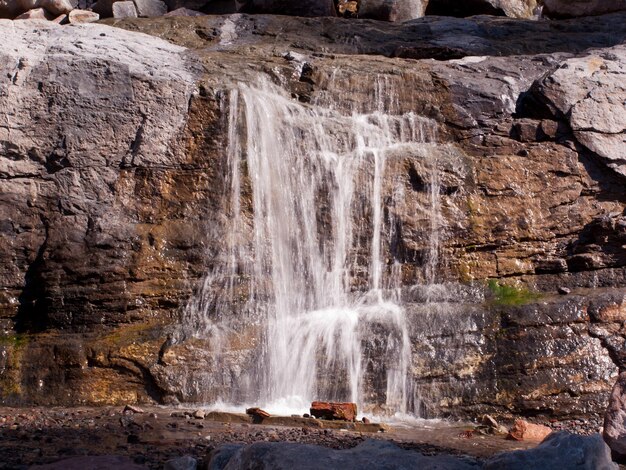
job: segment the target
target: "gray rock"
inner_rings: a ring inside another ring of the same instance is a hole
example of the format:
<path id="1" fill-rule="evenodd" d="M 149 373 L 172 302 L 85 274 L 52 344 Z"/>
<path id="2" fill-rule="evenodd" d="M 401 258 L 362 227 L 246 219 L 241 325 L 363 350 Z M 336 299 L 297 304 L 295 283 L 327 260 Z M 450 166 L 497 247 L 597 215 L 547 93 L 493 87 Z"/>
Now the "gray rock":
<path id="1" fill-rule="evenodd" d="M 164 470 L 196 470 L 198 464 L 196 459 L 191 456 L 187 455 L 179 458 L 172 459 L 166 462 L 164 466 Z"/>
<path id="2" fill-rule="evenodd" d="M 570 0 L 544 0 L 544 14 L 551 17 L 558 18 L 566 18 L 596 15 L 600 15 L 611 12 L 626 10 L 626 0 L 578 0 L 574 1 Z"/>
<path id="3" fill-rule="evenodd" d="M 424 16 L 425 9 L 428 2 L 424 0 L 361 0 L 358 11 L 359 18 L 370 18 L 380 20 L 396 22 L 402 22 L 417 18 Z"/>
<path id="4" fill-rule="evenodd" d="M 302 470 L 316 470 L 324 468 L 340 468 L 344 470 L 354 470 L 366 468 L 392 468 L 398 470 L 410 469 L 431 470 L 479 470 L 480 464 L 473 459 L 446 455 L 426 456 L 416 452 L 404 450 L 389 442 L 374 440 L 369 440 L 351 449 L 337 450 L 319 446 L 288 443 L 257 443 L 236 449 L 230 446 L 223 450 L 219 448 L 210 455 L 209 470 L 241 470 L 251 468 L 262 468 L 278 470 L 291 470 L 295 468 Z"/>
<path id="5" fill-rule="evenodd" d="M 622 176 L 626 176 L 626 46 L 621 45 L 601 51 L 593 52 L 581 57 L 564 60 L 557 69 L 535 85 L 536 92 L 554 111 L 558 115 L 568 121 L 578 141 L 600 157 L 606 166 Z"/>
<path id="6" fill-rule="evenodd" d="M 137 18 L 137 10 L 132 0 L 128 0 L 126 1 L 119 1 L 112 4 L 112 9 L 113 17 L 117 19 L 130 18 Z"/>
<path id="7" fill-rule="evenodd" d="M 161 0 L 133 0 L 139 17 L 156 17 L 163 16 L 167 11 L 167 7 L 165 3 Z"/>
<path id="8" fill-rule="evenodd" d="M 622 372 L 619 376 L 611 393 L 608 407 L 605 413 L 603 435 L 604 439 L 614 453 L 622 457 L 626 457 L 626 372 Z"/>
<path id="9" fill-rule="evenodd" d="M 550 434 L 540 445 L 532 449 L 500 454 L 488 460 L 484 466 L 484 470 L 540 470 L 549 469 L 588 470 L 617 470 L 618 466 L 612 462 L 609 448 L 598 434 L 590 436 L 584 436 L 562 432 Z"/>

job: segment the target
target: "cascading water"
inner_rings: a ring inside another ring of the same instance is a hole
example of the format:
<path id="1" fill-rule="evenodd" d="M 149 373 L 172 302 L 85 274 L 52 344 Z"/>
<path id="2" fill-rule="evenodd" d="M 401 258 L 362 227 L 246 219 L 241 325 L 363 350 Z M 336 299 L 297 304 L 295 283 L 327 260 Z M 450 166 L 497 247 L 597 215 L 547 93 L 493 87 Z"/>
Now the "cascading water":
<path id="1" fill-rule="evenodd" d="M 414 114 L 387 115 L 385 101 L 393 94 L 380 79 L 370 114 L 343 108 L 300 104 L 266 79 L 253 86 L 241 84 L 229 92 L 225 101 L 228 110 L 230 217 L 225 226 L 227 253 L 223 253 L 215 269 L 206 279 L 202 290 L 187 308 L 186 323 L 194 334 L 211 336 L 215 354 L 220 354 L 225 335 L 237 328 L 231 324 L 233 316 L 260 325 L 258 356 L 237 385 L 245 392 L 220 398 L 226 402 L 241 400 L 277 407 L 305 410 L 312 400 L 350 400 L 369 410 L 406 413 L 412 400 L 409 373 L 411 350 L 405 315 L 399 303 L 399 264 L 384 258 L 383 245 L 395 227 L 392 215 L 384 213 L 385 171 L 390 158 L 411 152 L 435 137 L 435 123 Z M 434 275 L 436 244 L 426 256 L 426 277 Z M 440 187 L 431 181 L 433 195 Z"/>

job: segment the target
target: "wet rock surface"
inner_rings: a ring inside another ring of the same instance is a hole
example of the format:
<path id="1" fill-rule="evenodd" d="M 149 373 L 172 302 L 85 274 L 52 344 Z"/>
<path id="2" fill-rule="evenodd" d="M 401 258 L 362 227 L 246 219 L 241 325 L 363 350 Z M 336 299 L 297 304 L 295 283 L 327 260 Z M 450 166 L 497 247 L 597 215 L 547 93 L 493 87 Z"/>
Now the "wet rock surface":
<path id="1" fill-rule="evenodd" d="M 2 326 L 2 400 L 15 403 L 98 403 L 208 401 L 240 389 L 241 368 L 258 355 L 259 324 L 243 322 L 222 344 L 226 355 L 217 359 L 208 340 L 182 335 L 177 329 L 186 302 L 219 258 L 225 214 L 224 155 L 227 137 L 221 98 L 232 82 L 253 82 L 260 73 L 284 85 L 295 100 L 320 103 L 350 99 L 362 104 L 371 102 L 374 82 L 381 77 L 399 94 L 389 113 L 414 112 L 433 121 L 439 134 L 426 153 L 437 157 L 433 165 L 419 154 L 396 157 L 386 170 L 385 201 L 393 201 L 394 189 L 402 188 L 404 200 L 384 206 L 399 222 L 395 238 L 384 242 L 384 253 L 399 264 L 413 350 L 410 366 L 415 383 L 414 409 L 425 416 L 459 416 L 533 414 L 583 420 L 595 426 L 624 357 L 624 186 L 620 160 L 612 157 L 613 138 L 622 134 L 619 107 L 603 89 L 611 86 L 619 93 L 624 61 L 625 15 L 619 14 L 561 22 L 528 22 L 497 18 L 451 19 L 429 18 L 398 24 L 359 20 L 258 16 L 109 20 L 116 28 L 99 25 L 62 28 L 49 25 L 30 30 L 0 21 L 0 37 L 12 47 L 2 50 L 1 100 L 8 125 L 0 127 L 3 231 L 0 307 Z M 442 238 L 436 293 L 420 291 L 428 244 L 429 214 L 414 207 L 429 207 L 428 181 L 433 167 L 439 171 Z M 387 371 L 371 369 L 366 379 L 368 389 L 378 390 Z M 583 90 L 591 90 L 603 112 L 601 119 L 589 112 Z M 367 332 L 371 351 L 376 351 L 383 330 Z M 487 287 L 487 279 L 498 279 L 514 291 Z M 354 290 L 364 283 L 364 265 L 354 279 Z M 220 315 L 235 315 L 236 305 L 224 309 Z"/>
<path id="2" fill-rule="evenodd" d="M 604 419 L 604 424 L 603 435 L 604 439 L 611 449 L 615 457 L 622 462 L 626 459 L 626 373 L 621 373 L 613 389 L 610 397 L 608 407 Z"/>
<path id="3" fill-rule="evenodd" d="M 386 433 L 366 433 L 311 427 L 293 423 L 284 426 L 251 424 L 247 422 L 228 422 L 226 413 L 205 412 L 216 419 L 193 419 L 194 409 L 146 407 L 143 414 L 119 408 L 104 407 L 96 408 L 0 408 L 0 469 L 19 470 L 29 468 L 33 465 L 50 465 L 54 468 L 69 468 L 70 463 L 87 468 L 97 468 L 95 464 L 109 465 L 113 461 L 126 464 L 131 468 L 163 469 L 167 462 L 190 463 L 190 459 L 196 460 L 198 468 L 205 468 L 210 460 L 219 468 L 237 452 L 252 444 L 274 443 L 284 448 L 286 443 L 323 446 L 314 450 L 319 454 L 331 455 L 330 450 L 352 449 L 373 438 L 381 443 L 368 446 L 401 455 L 408 451 L 419 456 L 423 463 L 443 461 L 447 462 L 484 463 L 497 453 L 526 449 L 536 444 L 508 441 L 502 436 L 473 434 L 468 439 L 467 432 L 475 427 L 470 424 L 427 423 L 409 426 L 390 426 Z M 569 423 L 563 422 L 563 426 L 570 429 Z"/>
<path id="4" fill-rule="evenodd" d="M 610 450 L 598 434 L 585 437 L 562 432 L 550 435 L 539 445 L 533 449 L 501 454 L 487 461 L 483 468 L 487 470 L 509 469 L 514 470 L 552 468 L 563 468 L 583 470 L 618 470 L 619 466 L 611 460 Z"/>
<path id="5" fill-rule="evenodd" d="M 337 466 L 348 469 L 358 469 L 366 467 L 379 468 L 383 467 L 394 468 L 410 468 L 452 470 L 467 470 L 481 468 L 476 460 L 465 457 L 439 456 L 425 456 L 415 452 L 407 451 L 387 442 L 369 440 L 348 450 L 333 450 L 318 446 L 283 443 L 259 443 L 237 448 L 229 447 L 215 450 L 215 454 L 209 461 L 208 468 L 212 470 L 228 469 L 233 470 L 255 467 L 281 469 L 287 470 L 295 467 L 302 469 L 316 469 Z"/>

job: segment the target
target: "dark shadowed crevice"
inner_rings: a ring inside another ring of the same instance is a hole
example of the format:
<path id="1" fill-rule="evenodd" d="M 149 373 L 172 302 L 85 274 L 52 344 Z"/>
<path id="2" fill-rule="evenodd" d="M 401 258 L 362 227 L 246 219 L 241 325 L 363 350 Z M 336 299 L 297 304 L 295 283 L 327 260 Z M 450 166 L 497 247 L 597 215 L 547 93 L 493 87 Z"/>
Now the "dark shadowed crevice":
<path id="1" fill-rule="evenodd" d="M 425 15 L 461 17 L 466 17 L 478 15 L 506 16 L 502 9 L 494 7 L 486 1 L 482 0 L 466 0 L 461 2 L 454 0 L 430 0 L 426 9 Z"/>
<path id="2" fill-rule="evenodd" d="M 34 332 L 46 330 L 48 309 L 45 282 L 42 275 L 45 263 L 44 258 L 44 254 L 47 250 L 48 236 L 48 225 L 44 220 L 45 232 L 45 237 L 42 244 L 39 248 L 36 256 L 34 260 L 28 267 L 26 271 L 24 285 L 21 293 L 18 299 L 19 305 L 17 313 L 15 317 L 15 329 L 17 333 Z"/>

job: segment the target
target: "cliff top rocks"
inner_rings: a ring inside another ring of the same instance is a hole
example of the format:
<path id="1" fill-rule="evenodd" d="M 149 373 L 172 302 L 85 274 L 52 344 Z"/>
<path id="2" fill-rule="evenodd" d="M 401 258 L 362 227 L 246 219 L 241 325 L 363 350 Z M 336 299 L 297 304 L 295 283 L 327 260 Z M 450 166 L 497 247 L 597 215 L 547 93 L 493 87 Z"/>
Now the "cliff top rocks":
<path id="1" fill-rule="evenodd" d="M 626 5 L 625 1 L 587 0 L 572 3 L 557 0 L 475 0 L 471 2 L 452 0 L 288 0 L 128 0 L 124 2 L 117 0 L 79 0 L 73 3 L 67 0 L 1 0 L 0 5 L 0 18 L 20 19 L 47 19 L 62 23 L 92 22 L 100 18 L 113 17 L 117 19 L 139 17 L 158 17 L 175 11 L 178 16 L 186 15 L 247 13 L 252 14 L 273 14 L 310 17 L 325 17 L 342 16 L 348 18 L 365 18 L 395 22 L 402 22 L 430 15 L 465 17 L 476 15 L 492 15 L 516 18 L 541 18 L 542 10 L 547 18 L 566 18 L 599 15 L 624 10 Z M 81 14 L 68 15 L 75 8 Z"/>

